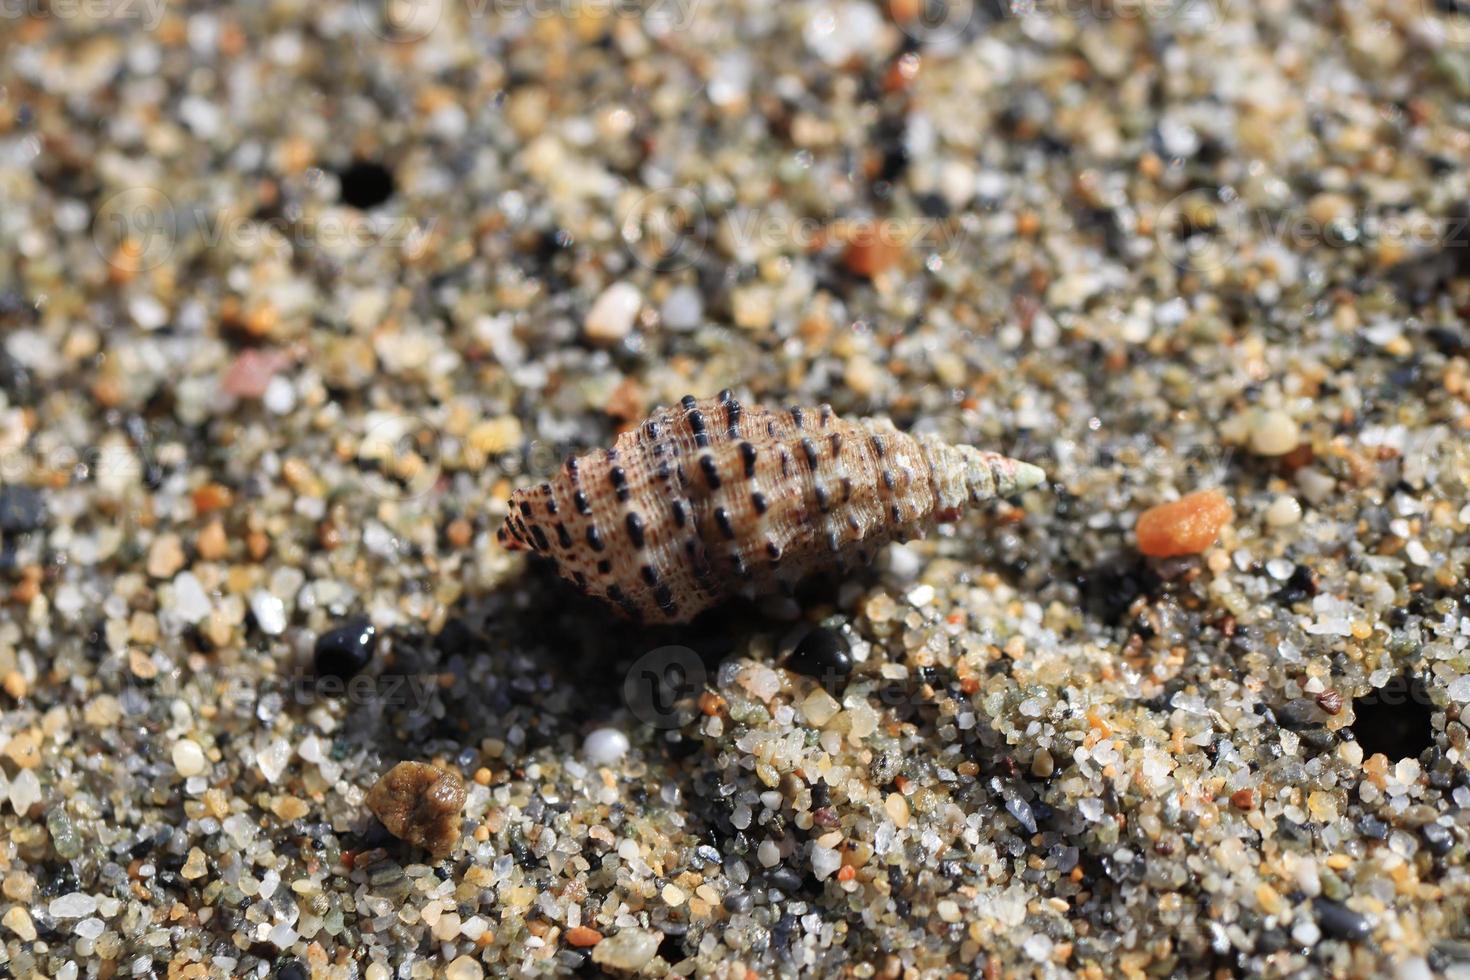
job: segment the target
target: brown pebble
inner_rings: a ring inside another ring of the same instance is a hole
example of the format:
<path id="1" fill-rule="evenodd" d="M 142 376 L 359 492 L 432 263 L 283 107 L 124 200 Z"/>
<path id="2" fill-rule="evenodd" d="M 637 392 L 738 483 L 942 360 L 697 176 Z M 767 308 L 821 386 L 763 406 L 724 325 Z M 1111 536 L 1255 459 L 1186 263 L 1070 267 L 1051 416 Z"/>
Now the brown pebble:
<path id="1" fill-rule="evenodd" d="M 877 222 L 869 224 L 858 224 L 851 230 L 843 256 L 843 262 L 848 271 L 855 275 L 870 279 L 878 277 L 896 264 L 903 255 L 902 232 L 898 225 L 888 222 Z"/>
<path id="2" fill-rule="evenodd" d="M 11 698 L 15 700 L 22 700 L 26 695 L 29 688 L 23 675 L 18 670 L 9 670 L 0 683 Z"/>
<path id="3" fill-rule="evenodd" d="M 196 513 L 201 516 L 213 511 L 229 507 L 233 501 L 233 493 L 228 487 L 215 483 L 211 483 L 203 486 L 193 492 L 193 501 Z"/>
<path id="4" fill-rule="evenodd" d="M 1230 799 L 1233 806 L 1241 810 L 1251 810 L 1255 808 L 1256 802 L 1254 789 L 1246 788 L 1237 791 L 1233 793 Z"/>
<path id="5" fill-rule="evenodd" d="M 196 539 L 196 549 L 200 558 L 209 561 L 216 561 L 224 558 L 228 551 L 228 539 L 222 523 L 218 520 L 212 520 L 200 531 Z"/>
<path id="6" fill-rule="evenodd" d="M 473 536 L 473 526 L 466 520 L 462 518 L 457 518 L 451 521 L 446 530 L 446 537 L 450 545 L 457 549 L 463 549 L 469 545 Z"/>
<path id="7" fill-rule="evenodd" d="M 576 926 L 566 930 L 565 937 L 569 945 L 576 947 L 588 947 L 596 945 L 604 938 L 602 934 L 596 930 L 585 926 Z"/>
<path id="8" fill-rule="evenodd" d="M 1337 715 L 1343 707 L 1343 698 L 1341 693 L 1334 689 L 1329 689 L 1318 694 L 1316 700 L 1319 707 L 1329 715 Z"/>
<path id="9" fill-rule="evenodd" d="M 1178 500 L 1148 509 L 1139 516 L 1135 529 L 1139 551 L 1150 557 L 1170 557 L 1199 554 L 1214 544 L 1221 530 L 1233 518 L 1233 509 L 1221 490 L 1212 489 L 1192 493 Z"/>
<path id="10" fill-rule="evenodd" d="M 264 559 L 269 552 L 269 539 L 266 534 L 256 531 L 247 535 L 246 542 L 248 552 L 253 560 L 260 561 Z"/>
<path id="11" fill-rule="evenodd" d="M 367 795 L 366 805 L 393 835 L 440 857 L 450 853 L 460 836 L 460 815 L 466 800 L 466 792 L 461 778 L 456 774 L 426 763 L 408 761 L 399 763 L 380 778 Z"/>

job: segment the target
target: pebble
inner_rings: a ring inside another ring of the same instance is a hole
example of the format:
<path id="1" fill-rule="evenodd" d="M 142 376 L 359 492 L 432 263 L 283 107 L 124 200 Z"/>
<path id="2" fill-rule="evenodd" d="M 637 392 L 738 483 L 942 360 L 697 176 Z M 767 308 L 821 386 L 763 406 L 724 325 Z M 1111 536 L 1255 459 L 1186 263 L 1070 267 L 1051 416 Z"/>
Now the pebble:
<path id="1" fill-rule="evenodd" d="M 173 581 L 173 611 L 186 623 L 197 624 L 210 614 L 213 607 L 209 597 L 196 577 L 192 572 L 185 571 L 178 574 Z"/>
<path id="2" fill-rule="evenodd" d="M 45 498 L 39 490 L 26 486 L 8 485 L 0 488 L 0 531 L 11 533 L 22 533 L 36 531 L 43 527 L 48 519 L 48 509 Z"/>
<path id="3" fill-rule="evenodd" d="M 1214 544 L 1224 526 L 1233 519 L 1233 509 L 1222 491 L 1211 489 L 1192 493 L 1176 501 L 1155 506 L 1143 512 L 1136 521 L 1135 530 L 1139 551 L 1144 555 L 1159 558 L 1199 554 Z"/>
<path id="4" fill-rule="evenodd" d="M 597 945 L 604 938 L 602 934 L 596 930 L 586 926 L 573 926 L 566 931 L 565 937 L 569 945 L 576 947 L 588 947 Z"/>
<path id="5" fill-rule="evenodd" d="M 259 399 L 264 395 L 276 373 L 285 367 L 290 361 L 289 355 L 279 350 L 259 349 L 252 348 L 239 353 L 226 371 L 221 382 L 222 389 L 228 394 L 245 399 Z"/>
<path id="6" fill-rule="evenodd" d="M 1250 429 L 1249 442 L 1251 450 L 1258 455 L 1272 457 L 1285 455 L 1296 449 L 1300 442 L 1301 432 L 1298 423 L 1289 415 L 1279 410 L 1271 410 L 1260 413 L 1255 419 Z"/>
<path id="7" fill-rule="evenodd" d="M 1323 933 L 1334 937 L 1351 941 L 1360 941 L 1366 939 L 1371 935 L 1372 927 L 1368 919 L 1339 902 L 1320 896 L 1312 900 L 1312 905 L 1316 920 Z"/>
<path id="8" fill-rule="evenodd" d="M 821 626 L 808 632 L 797 644 L 785 664 L 788 669 L 820 681 L 830 689 L 846 681 L 854 668 L 847 640 L 838 632 Z"/>
<path id="9" fill-rule="evenodd" d="M 1282 494 L 1275 497 L 1266 512 L 1266 519 L 1268 524 L 1274 527 L 1287 527 L 1295 524 L 1300 520 L 1302 513 L 1301 505 L 1295 497 L 1288 494 Z"/>
<path id="10" fill-rule="evenodd" d="M 149 550 L 146 569 L 150 576 L 157 579 L 171 579 L 185 564 L 185 555 L 178 535 L 170 533 L 157 537 Z"/>
<path id="11" fill-rule="evenodd" d="M 287 624 L 287 617 L 285 603 L 281 598 L 265 590 L 257 590 L 251 594 L 250 608 L 259 629 L 268 636 L 279 635 L 284 632 Z"/>
<path id="12" fill-rule="evenodd" d="M 406 761 L 399 763 L 381 777 L 367 794 L 366 805 L 393 835 L 438 857 L 446 856 L 460 839 L 460 821 L 467 795 L 462 781 L 458 774 L 421 762 Z"/>
<path id="13" fill-rule="evenodd" d="M 627 735 L 621 730 L 609 727 L 603 727 L 594 730 L 587 735 L 583 743 L 583 754 L 592 764 L 604 766 L 613 765 L 620 761 L 630 749 L 630 741 Z"/>
<path id="14" fill-rule="evenodd" d="M 822 881 L 839 869 L 842 862 L 842 856 L 840 852 L 834 849 L 814 844 L 811 851 L 811 861 L 813 872 L 818 881 Z"/>
<path id="15" fill-rule="evenodd" d="M 598 943 L 593 949 L 592 958 L 594 963 L 611 969 L 637 971 L 649 963 L 657 952 L 660 940 L 659 934 L 641 928 L 625 928 Z"/>
<path id="16" fill-rule="evenodd" d="M 315 643 L 313 655 L 313 668 L 316 676 L 347 680 L 364 670 L 372 661 L 376 646 L 376 630 L 371 621 L 365 618 L 353 618 L 322 634 Z"/>
<path id="17" fill-rule="evenodd" d="M 679 331 L 695 330 L 703 321 L 703 301 L 699 291 L 689 286 L 678 286 L 669 291 L 660 309 L 661 320 L 668 329 Z"/>
<path id="18" fill-rule="evenodd" d="M 468 955 L 461 955 L 450 962 L 445 969 L 446 980 L 482 980 L 484 973 L 482 966 L 477 960 Z"/>
<path id="19" fill-rule="evenodd" d="M 48 911 L 51 916 L 60 919 L 82 918 L 90 915 L 97 910 L 97 900 L 94 896 L 80 892 L 73 892 L 52 899 L 48 907 Z"/>
<path id="20" fill-rule="evenodd" d="M 37 931 L 31 917 L 24 907 L 15 904 L 3 915 L 3 925 L 24 942 L 34 942 L 37 938 Z"/>
<path id="21" fill-rule="evenodd" d="M 641 292 L 632 283 L 618 282 L 605 289 L 593 303 L 587 314 L 584 327 L 587 338 L 594 343 L 605 344 L 614 344 L 622 341 L 631 333 L 643 301 Z"/>
<path id="22" fill-rule="evenodd" d="M 201 775 L 206 771 L 208 764 L 205 754 L 197 742 L 186 738 L 175 742 L 171 751 L 172 762 L 179 775 L 185 778 Z"/>

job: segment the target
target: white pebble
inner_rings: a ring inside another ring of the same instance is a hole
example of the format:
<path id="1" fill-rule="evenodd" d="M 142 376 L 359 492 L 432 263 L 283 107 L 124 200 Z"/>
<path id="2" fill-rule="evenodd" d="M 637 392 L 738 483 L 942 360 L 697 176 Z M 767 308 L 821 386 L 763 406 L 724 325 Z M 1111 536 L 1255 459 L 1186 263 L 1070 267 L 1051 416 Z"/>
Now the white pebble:
<path id="1" fill-rule="evenodd" d="M 1266 517 L 1267 523 L 1274 527 L 1283 527 L 1296 524 L 1300 520 L 1302 513 L 1301 505 L 1294 496 L 1287 494 L 1277 495 L 1267 510 Z"/>
<path id="2" fill-rule="evenodd" d="M 279 635 L 284 631 L 287 624 L 285 605 L 282 599 L 264 590 L 257 590 L 251 595 L 250 607 L 260 629 L 267 635 Z"/>
<path id="3" fill-rule="evenodd" d="M 186 778 L 203 774 L 206 769 L 207 761 L 204 753 L 199 744 L 191 739 L 181 739 L 174 743 L 171 752 L 172 761 L 177 772 L 182 776 Z"/>
<path id="4" fill-rule="evenodd" d="M 614 728 L 604 727 L 595 730 L 587 735 L 583 745 L 583 755 L 594 765 L 610 765 L 620 761 L 630 748 L 630 743 L 626 733 Z"/>
<path id="5" fill-rule="evenodd" d="M 31 807 L 40 802 L 41 798 L 41 789 L 38 778 L 32 769 L 22 769 L 10 784 L 9 791 L 9 797 L 12 807 L 18 815 L 25 815 Z"/>
<path id="6" fill-rule="evenodd" d="M 811 861 L 813 872 L 818 881 L 824 880 L 839 869 L 841 865 L 841 854 L 835 849 L 814 844 L 811 853 Z"/>
<path id="7" fill-rule="evenodd" d="M 698 290 L 690 286 L 678 286 L 671 290 L 661 306 L 661 315 L 664 326 L 672 330 L 685 331 L 692 330 L 699 326 L 703 318 L 703 309 L 702 298 Z"/>
<path id="8" fill-rule="evenodd" d="M 780 862 L 780 850 L 774 841 L 767 839 L 758 846 L 757 857 L 762 866 L 768 868 L 773 867 Z"/>
<path id="9" fill-rule="evenodd" d="M 186 623 L 197 624 L 210 614 L 212 607 L 211 600 L 196 577 L 191 572 L 185 571 L 174 577 L 173 582 L 174 612 Z"/>
<path id="10" fill-rule="evenodd" d="M 283 773 L 291 756 L 291 746 L 283 739 L 276 739 L 258 753 L 257 764 L 262 774 L 268 782 L 275 783 Z"/>
<path id="11" fill-rule="evenodd" d="M 1301 435 L 1299 425 L 1287 413 L 1273 409 L 1262 414 L 1255 421 L 1250 432 L 1250 449 L 1257 454 L 1264 456 L 1280 456 L 1292 452 L 1299 444 Z"/>
<path id="12" fill-rule="evenodd" d="M 97 900 L 94 896 L 80 892 L 73 892 L 56 898 L 49 903 L 48 910 L 53 917 L 60 918 L 81 918 L 92 915 L 97 910 Z"/>
<path id="13" fill-rule="evenodd" d="M 292 411 L 296 403 L 296 396 L 294 387 L 290 381 L 284 377 L 277 375 L 270 380 L 262 397 L 262 403 L 267 410 L 278 415 L 285 415 Z"/>
<path id="14" fill-rule="evenodd" d="M 616 343 L 626 338 L 631 331 L 636 317 L 642 305 L 642 296 L 639 290 L 629 282 L 618 282 L 610 286 L 599 295 L 588 312 L 585 323 L 586 336 L 594 342 L 607 343 Z"/>

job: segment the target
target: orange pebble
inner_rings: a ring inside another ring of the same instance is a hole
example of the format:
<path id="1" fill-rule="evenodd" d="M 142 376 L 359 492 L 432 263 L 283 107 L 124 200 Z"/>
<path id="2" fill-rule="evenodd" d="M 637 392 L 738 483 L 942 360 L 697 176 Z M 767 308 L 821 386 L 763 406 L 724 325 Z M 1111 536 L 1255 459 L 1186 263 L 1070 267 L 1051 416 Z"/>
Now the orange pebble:
<path id="1" fill-rule="evenodd" d="M 1140 515 L 1135 528 L 1139 551 L 1150 557 L 1171 557 L 1201 553 L 1215 542 L 1221 530 L 1233 517 L 1233 509 L 1222 491 L 1213 489 L 1192 493 L 1176 501 L 1150 508 Z"/>
<path id="2" fill-rule="evenodd" d="M 596 930 L 585 926 L 575 926 L 567 930 L 564 935 L 569 945 L 576 947 L 587 947 L 596 945 L 604 938 L 602 934 Z"/>

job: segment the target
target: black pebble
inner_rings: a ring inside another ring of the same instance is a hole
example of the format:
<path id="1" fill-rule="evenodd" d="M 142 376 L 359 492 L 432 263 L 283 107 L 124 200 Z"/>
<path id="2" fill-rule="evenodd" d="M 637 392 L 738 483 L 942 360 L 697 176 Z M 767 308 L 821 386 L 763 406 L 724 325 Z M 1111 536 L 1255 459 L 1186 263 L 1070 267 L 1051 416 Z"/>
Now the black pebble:
<path id="1" fill-rule="evenodd" d="M 453 617 L 446 620 L 441 632 L 434 637 L 434 646 L 442 656 L 449 657 L 468 654 L 474 649 L 477 641 L 476 633 L 460 618 Z"/>
<path id="2" fill-rule="evenodd" d="M 1443 856 L 1453 849 L 1455 841 L 1453 833 L 1446 827 L 1437 823 L 1430 823 L 1423 826 L 1420 831 L 1421 835 L 1430 851 L 1439 856 Z"/>
<path id="3" fill-rule="evenodd" d="M 364 669 L 372 660 L 376 631 L 370 621 L 364 618 L 350 620 L 339 627 L 322 634 L 317 641 L 314 653 L 314 669 L 318 677 L 333 677 L 345 680 L 354 676 Z"/>
<path id="4" fill-rule="evenodd" d="M 1319 928 L 1327 935 L 1335 938 L 1353 941 L 1365 939 L 1371 934 L 1371 925 L 1366 917 L 1353 911 L 1341 903 L 1319 896 L 1313 900 L 1313 907 Z"/>
<path id="5" fill-rule="evenodd" d="M 723 907 L 732 914 L 738 914 L 750 911 L 754 904 L 753 898 L 745 891 L 728 893 L 723 900 Z"/>
<path id="6" fill-rule="evenodd" d="M 830 687 L 844 683 L 852 671 L 853 665 L 847 642 L 840 633 L 826 628 L 818 628 L 809 632 L 799 642 L 785 664 L 788 669 L 821 681 L 826 686 Z"/>
<path id="7" fill-rule="evenodd" d="M 37 489 L 23 486 L 8 486 L 0 489 L 0 531 L 18 533 L 34 531 L 44 526 L 48 518 L 48 510 L 43 495 Z"/>
<path id="8" fill-rule="evenodd" d="M 769 885 L 785 893 L 789 896 L 796 894 L 802 886 L 803 878 L 798 872 L 784 866 L 780 866 L 767 872 L 766 879 Z"/>
<path id="9" fill-rule="evenodd" d="M 309 980 L 309 971 L 297 960 L 290 960 L 279 966 L 275 973 L 276 980 Z"/>
<path id="10" fill-rule="evenodd" d="M 1311 569 L 1305 565 L 1297 564 L 1286 581 L 1273 595 L 1273 599 L 1284 605 L 1289 606 L 1315 596 L 1318 590 L 1316 579 Z"/>

